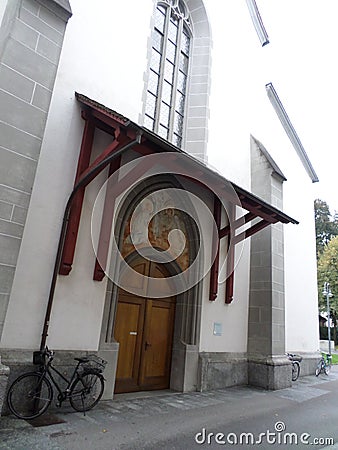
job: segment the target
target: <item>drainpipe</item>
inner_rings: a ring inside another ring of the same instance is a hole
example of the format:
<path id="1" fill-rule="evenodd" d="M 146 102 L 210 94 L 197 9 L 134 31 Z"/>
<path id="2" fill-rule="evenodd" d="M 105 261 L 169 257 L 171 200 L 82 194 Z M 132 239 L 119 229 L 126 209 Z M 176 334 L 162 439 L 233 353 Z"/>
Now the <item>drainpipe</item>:
<path id="1" fill-rule="evenodd" d="M 71 209 L 72 203 L 77 192 L 82 188 L 88 185 L 107 165 L 127 150 L 137 144 L 140 144 L 142 134 L 141 130 L 137 135 L 135 140 L 132 141 L 117 150 L 100 162 L 94 167 L 82 178 L 79 181 L 74 187 L 69 197 L 65 208 L 58 246 L 51 283 L 45 316 L 40 347 L 40 351 L 44 350 L 46 343 L 51 313 L 54 297 L 57 278 L 58 273 L 61 261 L 63 247 Z"/>

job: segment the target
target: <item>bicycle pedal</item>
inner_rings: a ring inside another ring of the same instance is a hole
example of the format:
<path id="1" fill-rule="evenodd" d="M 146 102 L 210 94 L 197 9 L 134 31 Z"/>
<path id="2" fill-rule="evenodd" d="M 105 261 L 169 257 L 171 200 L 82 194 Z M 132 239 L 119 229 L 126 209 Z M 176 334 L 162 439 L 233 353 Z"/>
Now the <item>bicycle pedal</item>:
<path id="1" fill-rule="evenodd" d="M 56 407 L 60 408 L 61 406 L 61 402 L 56 402 Z"/>

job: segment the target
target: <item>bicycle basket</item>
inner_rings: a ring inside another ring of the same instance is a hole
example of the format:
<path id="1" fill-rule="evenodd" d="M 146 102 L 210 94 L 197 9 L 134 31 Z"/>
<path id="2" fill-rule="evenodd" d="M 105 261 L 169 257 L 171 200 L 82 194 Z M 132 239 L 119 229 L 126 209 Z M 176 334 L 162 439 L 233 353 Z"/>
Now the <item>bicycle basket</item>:
<path id="1" fill-rule="evenodd" d="M 33 354 L 33 364 L 36 365 L 44 365 L 45 363 L 45 356 L 46 356 L 45 352 L 41 351 L 34 351 Z"/>
<path id="2" fill-rule="evenodd" d="M 107 363 L 108 362 L 99 357 L 95 355 L 90 355 L 87 357 L 87 361 L 81 364 L 81 367 L 84 372 L 89 371 L 94 371 L 97 373 L 102 373 L 104 370 Z"/>

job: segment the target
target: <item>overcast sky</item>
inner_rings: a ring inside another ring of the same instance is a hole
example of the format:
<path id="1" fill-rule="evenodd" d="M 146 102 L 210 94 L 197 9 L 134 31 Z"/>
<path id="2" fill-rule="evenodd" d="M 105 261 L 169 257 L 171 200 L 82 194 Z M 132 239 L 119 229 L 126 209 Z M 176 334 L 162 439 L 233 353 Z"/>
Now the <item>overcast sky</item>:
<path id="1" fill-rule="evenodd" d="M 327 202 L 332 213 L 338 210 L 338 150 L 337 146 L 338 112 L 338 0 L 256 0 L 264 24 L 269 37 L 270 43 L 261 50 L 271 52 L 271 58 L 275 58 L 275 64 L 279 71 L 278 75 L 279 83 L 283 88 L 282 102 L 311 161 L 320 181 L 316 185 L 316 196 Z M 280 64 L 280 60 L 288 62 L 285 72 Z"/>

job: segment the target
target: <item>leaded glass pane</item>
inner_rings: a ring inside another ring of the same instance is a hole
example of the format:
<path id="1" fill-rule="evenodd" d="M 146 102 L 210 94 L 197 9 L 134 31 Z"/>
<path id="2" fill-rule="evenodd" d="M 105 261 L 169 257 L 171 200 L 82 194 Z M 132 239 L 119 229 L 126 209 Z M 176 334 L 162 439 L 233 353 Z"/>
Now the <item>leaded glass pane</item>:
<path id="1" fill-rule="evenodd" d="M 160 118 L 160 123 L 165 126 L 168 127 L 169 127 L 170 108 L 168 105 L 162 102 L 161 101 Z"/>
<path id="2" fill-rule="evenodd" d="M 148 90 L 154 94 L 155 95 L 157 95 L 158 89 L 159 80 L 159 76 L 151 70 L 150 71 L 148 83 Z"/>
<path id="3" fill-rule="evenodd" d="M 180 55 L 179 66 L 180 70 L 187 74 L 188 72 L 188 68 L 189 60 L 187 56 L 182 53 Z"/>
<path id="4" fill-rule="evenodd" d="M 167 8 L 165 6 L 158 4 L 157 7 L 158 10 L 161 11 L 165 16 L 166 10 Z"/>
<path id="5" fill-rule="evenodd" d="M 168 128 L 165 127 L 161 125 L 159 127 L 158 134 L 165 139 L 168 139 Z"/>
<path id="6" fill-rule="evenodd" d="M 166 56 L 168 60 L 169 60 L 173 63 L 175 62 L 176 50 L 176 45 L 175 45 L 170 41 L 167 42 L 167 47 Z"/>
<path id="7" fill-rule="evenodd" d="M 176 19 L 174 23 L 174 18 L 171 18 L 169 24 L 168 33 L 168 37 L 172 42 L 177 43 L 177 36 L 178 30 L 177 21 Z"/>
<path id="8" fill-rule="evenodd" d="M 183 125 L 184 119 L 182 115 L 178 113 L 175 113 L 174 122 L 174 132 L 179 135 L 182 136 L 183 134 Z"/>
<path id="9" fill-rule="evenodd" d="M 189 55 L 190 43 L 190 38 L 187 34 L 183 32 L 181 42 L 181 50 L 187 55 Z"/>
<path id="10" fill-rule="evenodd" d="M 144 126 L 148 129 L 152 131 L 154 130 L 154 120 L 149 117 L 146 115 L 145 114 Z"/>
<path id="11" fill-rule="evenodd" d="M 169 105 L 171 105 L 172 97 L 172 84 L 171 86 L 168 82 L 164 81 L 163 86 L 161 98 L 162 100 L 163 101 Z"/>
<path id="12" fill-rule="evenodd" d="M 155 29 L 153 32 L 152 42 L 153 46 L 158 52 L 162 53 L 163 43 L 163 35 Z"/>
<path id="13" fill-rule="evenodd" d="M 177 134 L 174 133 L 173 135 L 172 142 L 175 146 L 180 147 L 181 147 L 182 141 L 182 137 L 177 135 Z"/>
<path id="14" fill-rule="evenodd" d="M 146 107 L 145 112 L 147 115 L 152 117 L 155 118 L 156 100 L 156 98 L 152 93 L 148 92 L 147 94 L 146 103 Z"/>
<path id="15" fill-rule="evenodd" d="M 177 89 L 183 93 L 187 92 L 186 91 L 187 77 L 183 72 L 179 71 L 178 73 L 177 84 Z"/>
<path id="16" fill-rule="evenodd" d="M 150 65 L 152 70 L 158 73 L 160 72 L 160 67 L 161 57 L 160 53 L 158 53 L 153 47 L 151 55 L 151 57 Z"/>
<path id="17" fill-rule="evenodd" d="M 184 109 L 185 96 L 181 93 L 178 91 L 177 90 L 176 97 L 176 103 L 175 107 L 176 111 L 183 115 Z"/>
<path id="18" fill-rule="evenodd" d="M 175 67 L 170 61 L 166 60 L 165 62 L 164 71 L 164 77 L 168 82 L 172 84 L 173 83 L 174 67 Z"/>
<path id="19" fill-rule="evenodd" d="M 156 10 L 155 17 L 155 27 L 160 31 L 163 33 L 164 32 L 165 16 L 165 8 L 161 6 L 158 6 Z"/>

